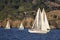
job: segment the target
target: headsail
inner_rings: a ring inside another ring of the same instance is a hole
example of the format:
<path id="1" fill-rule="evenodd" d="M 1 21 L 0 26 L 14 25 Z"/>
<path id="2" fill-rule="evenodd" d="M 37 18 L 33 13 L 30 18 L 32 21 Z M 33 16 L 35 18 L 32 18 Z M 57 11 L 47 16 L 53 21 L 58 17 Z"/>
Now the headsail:
<path id="1" fill-rule="evenodd" d="M 19 30 L 24 30 L 24 27 L 22 23 L 21 22 L 21 26 L 20 24 Z"/>
<path id="2" fill-rule="evenodd" d="M 5 28 L 6 29 L 10 29 L 10 24 L 8 20 Z"/>

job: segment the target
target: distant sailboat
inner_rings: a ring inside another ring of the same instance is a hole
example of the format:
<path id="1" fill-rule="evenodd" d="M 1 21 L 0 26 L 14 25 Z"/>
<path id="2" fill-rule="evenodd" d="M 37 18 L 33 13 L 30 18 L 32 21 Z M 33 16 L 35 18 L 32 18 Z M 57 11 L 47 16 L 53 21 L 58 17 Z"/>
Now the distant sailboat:
<path id="1" fill-rule="evenodd" d="M 20 24 L 19 30 L 24 30 L 24 27 L 22 23 L 21 22 L 21 26 Z"/>
<path id="2" fill-rule="evenodd" d="M 10 29 L 10 24 L 8 20 L 5 28 L 6 29 Z"/>
<path id="3" fill-rule="evenodd" d="M 46 29 L 50 29 L 47 19 L 46 14 L 43 8 L 42 14 L 40 9 L 39 7 L 36 17 L 36 18 L 32 27 L 32 29 L 27 30 L 31 33 L 46 33 L 50 31 L 48 30 Z"/>

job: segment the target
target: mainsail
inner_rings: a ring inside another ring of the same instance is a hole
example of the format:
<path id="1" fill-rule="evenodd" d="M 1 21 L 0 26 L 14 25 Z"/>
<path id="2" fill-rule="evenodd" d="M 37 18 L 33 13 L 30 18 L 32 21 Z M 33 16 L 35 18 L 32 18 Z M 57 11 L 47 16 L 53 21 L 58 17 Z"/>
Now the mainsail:
<path id="1" fill-rule="evenodd" d="M 8 20 L 5 28 L 6 29 L 10 29 L 10 24 Z"/>
<path id="2" fill-rule="evenodd" d="M 40 18 L 41 14 L 40 16 L 41 12 L 40 7 L 37 12 L 37 13 L 34 23 L 32 27 L 34 29 L 40 29 L 41 25 L 40 24 Z"/>
<path id="3" fill-rule="evenodd" d="M 21 26 L 20 24 L 19 30 L 24 30 L 24 27 L 22 23 L 21 22 Z"/>

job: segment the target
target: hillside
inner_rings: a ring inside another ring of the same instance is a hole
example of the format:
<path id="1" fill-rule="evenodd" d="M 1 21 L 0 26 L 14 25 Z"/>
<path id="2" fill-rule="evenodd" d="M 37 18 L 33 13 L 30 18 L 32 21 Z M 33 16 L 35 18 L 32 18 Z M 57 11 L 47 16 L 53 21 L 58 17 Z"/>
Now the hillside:
<path id="1" fill-rule="evenodd" d="M 41 8 L 42 11 L 42 8 L 45 8 L 45 10 L 49 16 L 50 13 L 48 13 L 49 12 L 53 13 L 54 12 L 54 10 L 60 10 L 60 1 L 59 0 L 0 0 L 0 23 L 2 26 L 5 26 L 6 25 L 6 22 L 8 20 L 8 17 L 10 21 L 11 21 L 12 23 L 11 23 L 11 26 L 16 27 L 18 24 L 21 24 L 19 22 L 21 22 L 21 21 L 28 24 L 23 24 L 27 27 L 29 26 L 30 29 L 32 25 L 31 23 L 33 23 L 34 19 L 36 15 L 36 12 L 38 8 Z M 57 13 L 58 11 L 55 12 L 55 14 L 57 15 Z M 49 20 L 51 20 L 49 19 Z M 13 24 L 13 23 L 15 23 Z M 51 11 L 52 11 L 52 12 Z M 59 12 L 60 13 L 60 12 Z M 54 15 L 54 14 L 53 14 Z M 53 19 L 54 19 L 54 18 Z M 58 20 L 58 19 L 57 19 Z M 32 22 L 31 22 L 32 21 Z M 5 24 L 4 23 L 5 23 Z M 4 25 L 3 24 L 4 24 Z M 55 24 L 54 24 L 55 25 Z"/>
<path id="2" fill-rule="evenodd" d="M 29 15 L 32 16 L 34 15 L 30 13 L 34 13 L 33 11 L 37 12 L 35 11 L 39 8 L 43 9 L 41 8 L 46 8 L 44 9 L 48 12 L 49 11 L 56 10 L 60 10 L 60 2 L 59 4 L 60 1 L 58 0 L 52 0 L 54 1 L 50 0 L 0 0 L 0 20 L 7 19 L 5 18 L 10 17 L 12 19 L 20 19 L 24 18 L 24 15 L 28 15 L 29 17 Z M 25 12 L 29 12 L 27 13 L 25 14 Z M 32 15 L 30 15 L 30 14 L 31 14 Z"/>

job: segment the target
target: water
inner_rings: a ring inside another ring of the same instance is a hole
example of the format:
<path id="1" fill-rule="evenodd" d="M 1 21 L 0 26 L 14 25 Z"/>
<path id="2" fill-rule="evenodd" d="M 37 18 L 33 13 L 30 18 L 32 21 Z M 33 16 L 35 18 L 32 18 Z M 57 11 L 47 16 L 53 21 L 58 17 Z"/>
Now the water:
<path id="1" fill-rule="evenodd" d="M 19 30 L 16 28 L 12 28 L 8 30 L 9 29 L 0 28 L 0 40 L 60 40 L 60 30 L 54 29 L 56 30 L 51 30 L 49 33 L 45 34 L 34 34 L 30 33 L 27 31 L 28 29 L 23 30 Z"/>

